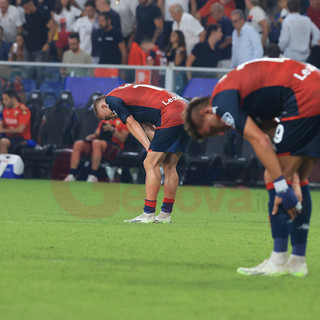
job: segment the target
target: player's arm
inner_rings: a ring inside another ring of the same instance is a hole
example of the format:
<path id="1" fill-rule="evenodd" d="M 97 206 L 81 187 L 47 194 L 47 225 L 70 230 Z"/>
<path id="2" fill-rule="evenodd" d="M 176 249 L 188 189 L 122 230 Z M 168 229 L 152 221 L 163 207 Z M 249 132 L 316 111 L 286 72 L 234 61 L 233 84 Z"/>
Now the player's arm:
<path id="1" fill-rule="evenodd" d="M 282 199 L 282 204 L 284 208 L 285 208 L 291 219 L 294 219 L 298 213 L 295 207 L 299 202 L 297 197 L 294 193 L 291 188 L 289 188 L 283 175 L 280 165 L 269 138 L 254 122 L 251 117 L 248 116 L 244 128 L 243 132 L 243 136 L 249 141 L 253 148 L 256 154 L 264 166 L 268 171 L 274 184 L 275 190 L 277 196 Z M 277 206 L 274 206 L 273 214 L 276 214 L 275 209 L 276 211 Z M 275 199 L 275 205 L 279 200 L 280 199 Z"/>
<path id="2" fill-rule="evenodd" d="M 4 133 L 15 134 L 22 134 L 24 131 L 26 127 L 26 125 L 24 124 L 19 124 L 17 127 L 13 128 L 1 128 L 0 126 L 0 132 Z"/>
<path id="3" fill-rule="evenodd" d="M 150 144 L 150 142 L 146 134 L 146 133 L 141 126 L 134 118 L 131 114 L 126 120 L 126 124 L 129 131 L 144 147 L 147 151 L 148 151 Z"/>

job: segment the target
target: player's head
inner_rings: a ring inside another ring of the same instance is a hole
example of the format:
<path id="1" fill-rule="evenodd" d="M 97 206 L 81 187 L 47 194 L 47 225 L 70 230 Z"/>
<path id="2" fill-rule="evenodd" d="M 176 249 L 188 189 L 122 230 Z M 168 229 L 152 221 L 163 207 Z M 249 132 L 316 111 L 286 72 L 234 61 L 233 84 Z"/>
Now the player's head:
<path id="1" fill-rule="evenodd" d="M 2 95 L 2 99 L 3 105 L 7 108 L 12 108 L 19 102 L 19 98 L 17 92 L 13 89 L 8 89 L 4 91 Z"/>
<path id="2" fill-rule="evenodd" d="M 218 119 L 216 115 L 213 111 L 210 101 L 210 97 L 204 97 L 202 98 L 196 98 L 191 101 L 184 112 L 183 116 L 185 125 L 185 130 L 193 139 L 198 140 L 202 139 L 206 137 L 217 135 L 223 135 L 230 127 Z"/>
<path id="3" fill-rule="evenodd" d="M 97 119 L 102 120 L 112 120 L 117 118 L 117 115 L 112 111 L 110 109 L 108 105 L 105 101 L 106 96 L 104 95 L 102 95 L 95 99 L 93 106 L 93 110 L 95 115 Z"/>

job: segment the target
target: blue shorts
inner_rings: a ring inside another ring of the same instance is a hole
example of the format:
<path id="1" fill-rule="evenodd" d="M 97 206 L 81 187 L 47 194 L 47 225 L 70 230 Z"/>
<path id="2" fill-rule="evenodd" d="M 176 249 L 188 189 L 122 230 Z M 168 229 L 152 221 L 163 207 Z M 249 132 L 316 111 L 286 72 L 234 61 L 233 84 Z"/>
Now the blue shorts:
<path id="1" fill-rule="evenodd" d="M 8 152 L 11 153 L 15 153 L 21 145 L 26 144 L 26 140 L 22 137 L 6 137 L 10 142 L 10 146 Z"/>
<path id="2" fill-rule="evenodd" d="M 185 152 L 190 138 L 184 129 L 184 125 L 179 125 L 173 127 L 156 129 L 154 136 L 149 148 L 149 151 L 160 152 L 169 152 L 173 153 L 180 152 Z"/>
<path id="3" fill-rule="evenodd" d="M 282 155 L 305 156 L 314 157 L 320 157 L 320 114 L 312 117 L 296 119 L 296 120 L 281 121 L 277 127 L 275 135 L 273 139 L 274 145 L 276 149 L 277 154 L 281 156 Z"/>

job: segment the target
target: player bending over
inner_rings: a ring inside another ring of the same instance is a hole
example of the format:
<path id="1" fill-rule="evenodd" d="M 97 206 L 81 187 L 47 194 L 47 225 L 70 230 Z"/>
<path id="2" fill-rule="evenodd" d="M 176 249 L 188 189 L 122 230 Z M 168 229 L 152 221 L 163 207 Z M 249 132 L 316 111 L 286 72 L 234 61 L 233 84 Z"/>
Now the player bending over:
<path id="1" fill-rule="evenodd" d="M 251 268 L 239 268 L 237 272 L 248 275 L 280 275 L 290 273 L 296 276 L 305 276 L 308 272 L 305 257 L 308 232 L 311 213 L 311 201 L 308 177 L 311 170 L 320 155 L 320 72 L 313 66 L 287 59 L 273 59 L 267 58 L 249 62 L 239 66 L 220 80 L 214 90 L 211 98 L 202 98 L 192 101 L 187 108 L 185 115 L 185 128 L 193 138 L 198 139 L 219 134 L 223 134 L 231 127 L 238 129 L 251 144 L 260 160 L 268 171 L 270 181 L 269 188 L 270 204 L 269 209 L 274 246 L 270 257 L 258 266 Z M 276 155 L 269 138 L 259 127 L 276 117 L 280 117 L 280 122 L 277 127 L 273 141 L 276 151 Z M 294 172 L 298 172 L 302 193 L 302 209 L 297 197 L 285 180 L 291 180 Z M 292 252 L 288 260 L 287 251 L 289 234 L 291 238 Z"/>

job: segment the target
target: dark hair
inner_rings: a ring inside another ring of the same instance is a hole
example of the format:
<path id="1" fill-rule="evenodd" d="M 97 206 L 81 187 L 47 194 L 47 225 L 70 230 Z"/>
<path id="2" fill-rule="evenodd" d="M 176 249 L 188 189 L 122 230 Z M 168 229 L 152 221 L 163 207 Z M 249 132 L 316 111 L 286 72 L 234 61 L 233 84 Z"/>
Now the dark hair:
<path id="1" fill-rule="evenodd" d="M 213 25 L 209 25 L 209 27 L 207 29 L 207 40 L 210 37 L 212 32 L 217 32 L 220 28 L 221 30 L 221 26 L 218 24 L 211 24 Z"/>
<path id="2" fill-rule="evenodd" d="M 181 47 L 185 48 L 186 46 L 184 34 L 182 31 L 178 30 L 172 30 L 173 33 L 174 31 L 177 35 L 178 37 L 178 48 L 182 48 Z M 169 41 L 168 45 L 165 50 L 165 53 L 169 55 L 172 49 L 172 45 L 174 45 Z"/>
<path id="3" fill-rule="evenodd" d="M 95 1 L 91 0 L 89 0 L 85 2 L 84 7 L 88 7 L 89 6 L 94 8 L 95 9 L 96 8 Z"/>
<path id="4" fill-rule="evenodd" d="M 107 22 L 107 20 L 112 20 L 112 17 L 110 12 L 101 12 L 100 11 L 99 16 L 103 16 Z"/>
<path id="5" fill-rule="evenodd" d="M 63 8 L 62 7 L 61 0 L 56 0 L 55 4 L 55 8 L 54 12 L 58 14 L 61 14 Z M 70 11 L 71 5 L 71 0 L 68 0 L 68 3 L 66 7 L 67 10 Z"/>
<path id="6" fill-rule="evenodd" d="M 300 6 L 301 8 L 300 0 L 289 0 L 287 4 L 288 9 L 290 13 L 295 12 L 300 12 Z"/>
<path id="7" fill-rule="evenodd" d="M 73 39 L 77 39 L 79 43 L 80 41 L 80 37 L 78 32 L 71 32 L 68 37 L 68 38 Z"/>
<path id="8" fill-rule="evenodd" d="M 275 43 L 271 43 L 266 47 L 265 51 L 265 55 L 268 57 L 274 58 L 278 58 L 280 56 L 281 52 L 277 44 Z"/>
<path id="9" fill-rule="evenodd" d="M 189 103 L 187 107 L 184 111 L 183 113 L 184 125 L 185 131 L 190 135 L 192 139 L 196 140 L 200 140 L 204 138 L 202 136 L 198 134 L 197 129 L 198 131 L 199 126 L 198 122 L 202 120 L 197 119 L 193 119 L 198 117 L 196 116 L 200 116 L 200 112 L 198 112 L 206 107 L 207 107 L 210 102 L 211 97 L 207 96 L 209 97 L 195 98 Z"/>
<path id="10" fill-rule="evenodd" d="M 19 103 L 20 101 L 20 99 L 15 89 L 8 88 L 10 89 L 6 89 L 3 93 L 4 94 L 8 95 L 8 96 L 10 99 L 15 98 Z"/>

